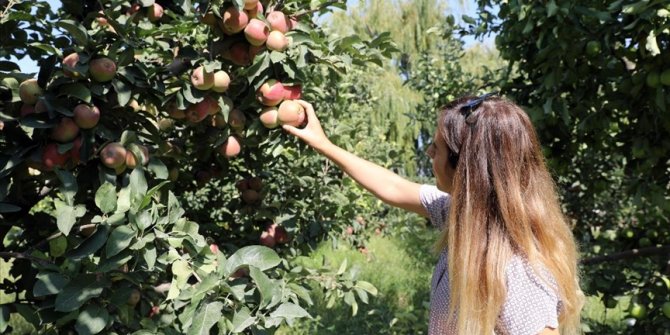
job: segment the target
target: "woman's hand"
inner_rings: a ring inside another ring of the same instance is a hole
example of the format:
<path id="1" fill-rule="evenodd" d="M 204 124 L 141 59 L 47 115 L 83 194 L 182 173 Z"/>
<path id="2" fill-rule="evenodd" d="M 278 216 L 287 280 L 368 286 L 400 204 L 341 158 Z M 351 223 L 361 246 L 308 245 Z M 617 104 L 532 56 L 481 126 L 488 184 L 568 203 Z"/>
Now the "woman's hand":
<path id="1" fill-rule="evenodd" d="M 283 125 L 282 128 L 290 134 L 295 136 L 304 141 L 304 142 L 318 151 L 323 152 L 324 148 L 331 144 L 331 143 L 325 134 L 311 104 L 302 100 L 294 100 L 298 103 L 305 109 L 307 122 L 306 126 L 302 129 L 287 125 Z"/>

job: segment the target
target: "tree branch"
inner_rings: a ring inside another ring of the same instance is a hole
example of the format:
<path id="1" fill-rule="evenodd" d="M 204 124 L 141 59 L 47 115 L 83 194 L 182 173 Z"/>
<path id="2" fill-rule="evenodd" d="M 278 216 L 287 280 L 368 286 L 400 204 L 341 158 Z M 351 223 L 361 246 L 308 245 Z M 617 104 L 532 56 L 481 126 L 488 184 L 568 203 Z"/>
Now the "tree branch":
<path id="1" fill-rule="evenodd" d="M 25 253 L 11 252 L 0 252 L 0 258 L 11 259 L 9 258 L 23 259 L 27 259 L 36 263 L 38 263 L 42 265 L 45 265 L 52 264 L 48 261 L 31 255 L 23 254 Z"/>
<path id="2" fill-rule="evenodd" d="M 584 265 L 591 265 L 611 261 L 615 261 L 623 259 L 640 257 L 647 256 L 659 255 L 664 253 L 670 255 L 670 244 L 665 246 L 655 247 L 649 247 L 638 249 L 634 249 L 607 255 L 600 256 L 583 259 L 580 263 Z"/>

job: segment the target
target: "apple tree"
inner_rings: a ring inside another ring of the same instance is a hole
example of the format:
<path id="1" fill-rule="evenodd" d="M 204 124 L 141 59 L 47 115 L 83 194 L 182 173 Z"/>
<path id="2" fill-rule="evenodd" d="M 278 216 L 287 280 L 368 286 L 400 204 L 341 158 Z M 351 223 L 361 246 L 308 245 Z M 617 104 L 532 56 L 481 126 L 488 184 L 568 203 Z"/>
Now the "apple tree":
<path id="1" fill-rule="evenodd" d="M 315 21 L 316 16 L 345 5 L 336 1 L 189 1 L 118 0 L 82 1 L 63 0 L 61 8 L 52 8 L 47 1 L 0 1 L 0 9 L 0 99 L 0 261 L 4 272 L 0 289 L 13 300 L 0 306 L 0 332 L 10 329 L 9 316 L 19 315 L 40 333 L 59 333 L 65 329 L 82 334 L 135 332 L 176 334 L 239 333 L 267 334 L 280 325 L 310 316 L 303 307 L 311 303 L 309 287 L 319 287 L 357 309 L 357 303 L 377 291 L 339 264 L 312 269 L 294 265 L 291 259 L 325 237 L 340 217 L 354 219 L 357 210 L 342 205 L 359 194 L 310 150 L 276 128 L 281 124 L 303 125 L 306 113 L 293 100 L 304 97 L 315 100 L 326 96 L 333 81 L 353 65 L 378 64 L 394 50 L 386 33 L 364 41 L 356 36 L 327 35 Z M 35 59 L 39 66 L 39 73 L 22 73 L 10 57 Z M 331 109 L 325 108 L 324 120 L 328 120 Z"/>

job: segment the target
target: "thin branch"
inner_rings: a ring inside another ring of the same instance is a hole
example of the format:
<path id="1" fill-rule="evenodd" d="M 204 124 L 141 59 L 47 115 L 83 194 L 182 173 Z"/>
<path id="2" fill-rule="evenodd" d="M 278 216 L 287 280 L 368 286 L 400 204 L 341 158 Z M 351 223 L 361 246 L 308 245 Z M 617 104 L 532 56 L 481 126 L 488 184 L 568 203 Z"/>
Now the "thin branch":
<path id="1" fill-rule="evenodd" d="M 333 1 L 329 1 L 325 2 L 320 6 L 316 8 L 308 10 L 300 11 L 290 16 L 292 16 L 297 18 L 298 17 L 316 12 L 317 12 L 331 5 L 339 3 L 343 3 L 342 2 L 341 0 L 331 0 Z"/>
<path id="2" fill-rule="evenodd" d="M 634 249 L 607 255 L 588 258 L 581 260 L 581 264 L 586 265 L 591 265 L 611 261 L 616 261 L 629 258 L 634 258 L 638 257 L 651 256 L 663 254 L 670 256 L 670 244 L 665 246 L 655 247 L 650 247 L 638 249 Z"/>
<path id="3" fill-rule="evenodd" d="M 16 2 L 15 0 L 9 0 L 9 1 L 3 12 L 0 15 L 0 19 L 4 18 L 7 14 L 13 5 L 17 3 Z"/>

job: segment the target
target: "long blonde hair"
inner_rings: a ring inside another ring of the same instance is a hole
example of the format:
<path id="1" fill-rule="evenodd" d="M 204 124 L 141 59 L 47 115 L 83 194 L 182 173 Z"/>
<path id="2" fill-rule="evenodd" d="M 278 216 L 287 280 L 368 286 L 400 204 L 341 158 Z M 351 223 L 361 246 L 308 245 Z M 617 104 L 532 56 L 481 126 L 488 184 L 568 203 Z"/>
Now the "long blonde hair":
<path id="1" fill-rule="evenodd" d="M 578 262 L 578 251 L 573 235 L 560 207 L 555 185 L 545 163 L 534 127 L 523 110 L 514 103 L 498 97 L 488 98 L 470 112 L 461 108 L 475 97 L 464 97 L 451 103 L 442 111 L 438 123 L 449 152 L 448 164 L 455 169 L 452 199 L 448 222 L 436 246 L 439 251 L 447 247 L 450 296 L 449 314 L 456 323 L 459 334 L 492 334 L 506 297 L 506 266 L 515 254 L 527 259 L 538 276 L 550 283 L 550 278 L 543 278 L 541 269 L 546 268 L 555 279 L 557 294 L 562 303 L 559 316 L 560 334 L 575 334 L 580 332 L 580 313 L 583 303 L 583 296 L 579 287 Z"/>

